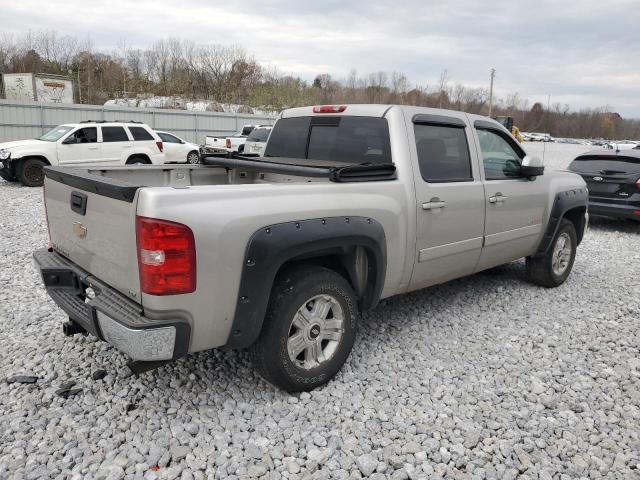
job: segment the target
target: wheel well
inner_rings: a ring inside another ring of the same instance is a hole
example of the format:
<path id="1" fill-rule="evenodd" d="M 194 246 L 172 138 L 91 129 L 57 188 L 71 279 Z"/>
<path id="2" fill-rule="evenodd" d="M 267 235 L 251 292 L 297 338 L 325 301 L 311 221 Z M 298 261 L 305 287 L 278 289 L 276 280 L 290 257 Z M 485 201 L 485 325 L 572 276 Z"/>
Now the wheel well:
<path id="1" fill-rule="evenodd" d="M 149 158 L 146 154 L 134 154 L 130 156 L 129 156 L 125 164 L 129 164 L 133 163 L 133 160 L 137 159 L 141 159 L 145 160 L 146 163 L 150 164 L 151 162 Z"/>
<path id="2" fill-rule="evenodd" d="M 563 217 L 572 222 L 575 228 L 577 236 L 577 243 L 580 244 L 583 236 L 585 224 L 585 219 L 586 207 L 577 207 L 566 211 Z"/>
<path id="3" fill-rule="evenodd" d="M 278 269 L 276 276 L 285 269 L 293 268 L 306 265 L 315 265 L 330 269 L 337 273 L 347 280 L 356 294 L 361 311 L 373 308 L 379 299 L 375 297 L 377 274 L 377 269 L 383 267 L 376 265 L 375 254 L 362 246 L 355 245 L 350 247 L 343 248 L 341 252 L 325 252 L 321 251 L 307 254 L 303 257 L 289 260 Z"/>
<path id="4" fill-rule="evenodd" d="M 20 163 L 26 160 L 31 159 L 36 159 L 45 162 L 45 164 L 50 166 L 51 164 L 46 157 L 37 155 L 29 155 L 18 159 L 17 164 L 18 162 Z"/>

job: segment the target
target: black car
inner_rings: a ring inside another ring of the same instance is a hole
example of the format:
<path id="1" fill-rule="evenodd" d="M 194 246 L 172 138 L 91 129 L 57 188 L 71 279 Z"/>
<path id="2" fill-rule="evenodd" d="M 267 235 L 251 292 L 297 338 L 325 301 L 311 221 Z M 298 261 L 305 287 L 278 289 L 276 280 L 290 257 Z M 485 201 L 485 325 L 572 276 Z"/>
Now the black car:
<path id="1" fill-rule="evenodd" d="M 570 171 L 580 174 L 586 181 L 589 192 L 589 201 L 588 210 L 590 215 L 624 218 L 640 221 L 640 150 L 631 149 L 611 152 L 599 150 L 588 152 L 577 157 L 569 166 Z"/>

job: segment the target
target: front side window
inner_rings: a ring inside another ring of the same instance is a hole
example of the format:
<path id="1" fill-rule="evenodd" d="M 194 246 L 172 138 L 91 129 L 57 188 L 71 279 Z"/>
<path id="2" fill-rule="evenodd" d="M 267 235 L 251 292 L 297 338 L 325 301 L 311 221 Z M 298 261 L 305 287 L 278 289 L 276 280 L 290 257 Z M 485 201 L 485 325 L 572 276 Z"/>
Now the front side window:
<path id="1" fill-rule="evenodd" d="M 480 144 L 486 180 L 496 180 L 522 177 L 520 171 L 523 154 L 514 147 L 503 137 L 497 133 L 490 130 L 477 129 L 477 132 Z"/>
<path id="2" fill-rule="evenodd" d="M 53 142 L 57 141 L 74 128 L 70 126 L 61 125 L 49 131 L 37 139 L 39 140 Z"/>
<path id="3" fill-rule="evenodd" d="M 103 142 L 121 142 L 130 141 L 123 127 L 115 126 L 107 126 L 105 127 L 101 127 L 102 129 Z"/>
<path id="4" fill-rule="evenodd" d="M 97 127 L 87 127 L 79 129 L 70 135 L 65 139 L 63 143 L 68 144 L 72 144 L 97 143 Z"/>
<path id="5" fill-rule="evenodd" d="M 176 137 L 167 133 L 161 133 L 157 132 L 157 133 L 163 142 L 170 143 L 181 143 L 179 139 Z"/>
<path id="6" fill-rule="evenodd" d="M 132 136 L 135 141 L 153 141 L 154 139 L 152 135 L 143 127 L 129 126 L 129 130 Z"/>
<path id="7" fill-rule="evenodd" d="M 471 162 L 465 129 L 460 127 L 445 125 L 415 124 L 414 129 L 420 172 L 424 180 L 431 183 L 458 182 L 473 181 Z"/>
<path id="8" fill-rule="evenodd" d="M 270 135 L 265 153 L 266 157 L 280 157 L 327 161 L 335 163 L 362 164 L 387 164 L 392 162 L 388 125 L 386 119 L 382 118 L 344 116 L 340 117 L 335 116 L 319 117 L 301 117 L 281 119 L 277 122 Z"/>

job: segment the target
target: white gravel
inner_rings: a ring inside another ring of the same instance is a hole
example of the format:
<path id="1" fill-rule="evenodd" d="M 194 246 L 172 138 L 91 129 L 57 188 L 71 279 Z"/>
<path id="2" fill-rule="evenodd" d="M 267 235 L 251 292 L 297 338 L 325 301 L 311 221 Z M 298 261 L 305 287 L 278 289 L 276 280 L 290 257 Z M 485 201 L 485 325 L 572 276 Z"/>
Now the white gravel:
<path id="1" fill-rule="evenodd" d="M 0 479 L 44 478 L 312 478 L 487 478 L 500 479 L 639 478 L 640 472 L 640 224 L 605 220 L 594 221 L 579 251 L 572 275 L 562 287 L 550 291 L 527 284 L 522 261 L 464 279 L 388 300 L 363 319 L 353 354 L 336 380 L 313 392 L 290 397 L 256 377 L 243 352 L 217 351 L 197 354 L 139 377 L 126 375 L 124 355 L 90 337 L 64 337 L 59 326 L 66 318 L 45 293 L 31 263 L 31 251 L 46 244 L 41 191 L 0 182 Z M 565 166 L 577 147 L 552 145 L 545 158 L 548 165 Z M 19 374 L 39 376 L 35 385 L 7 384 L 4 378 Z M 82 391 L 66 400 L 56 395 L 56 390 L 72 380 Z M 103 380 L 92 380 L 92 373 L 103 368 L 109 373 Z M 543 145 L 526 145 L 531 153 Z"/>

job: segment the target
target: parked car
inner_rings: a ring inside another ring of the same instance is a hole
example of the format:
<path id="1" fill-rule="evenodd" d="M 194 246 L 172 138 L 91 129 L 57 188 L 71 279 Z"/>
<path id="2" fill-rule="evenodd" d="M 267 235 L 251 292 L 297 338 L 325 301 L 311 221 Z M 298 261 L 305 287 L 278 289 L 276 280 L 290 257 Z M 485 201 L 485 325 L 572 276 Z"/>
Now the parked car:
<path id="1" fill-rule="evenodd" d="M 639 145 L 637 141 L 624 140 L 619 141 L 613 141 L 609 142 L 604 146 L 608 149 L 615 150 L 626 150 L 635 149 Z"/>
<path id="2" fill-rule="evenodd" d="M 550 134 L 546 133 L 540 133 L 532 132 L 527 134 L 525 138 L 526 141 L 539 142 L 554 142 L 555 140 Z"/>
<path id="3" fill-rule="evenodd" d="M 591 215 L 631 219 L 640 221 L 640 150 L 628 149 L 623 151 L 610 152 L 601 150 L 595 150 L 578 156 L 569 166 L 570 171 L 580 174 L 586 182 L 589 192 L 589 211 Z"/>
<path id="4" fill-rule="evenodd" d="M 179 165 L 133 169 L 68 170 L 52 167 L 46 168 L 45 201 L 51 247 L 33 253 L 49 295 L 71 317 L 65 333 L 90 332 L 133 358 L 129 368 L 138 373 L 194 352 L 219 347 L 250 348 L 256 366 L 266 379 L 289 391 L 309 390 L 328 381 L 338 372 L 352 350 L 360 311 L 372 310 L 381 299 L 438 284 L 525 257 L 531 281 L 545 287 L 557 287 L 568 278 L 587 222 L 587 189 L 581 176 L 565 171 L 546 171 L 540 160 L 526 155 L 516 139 L 495 120 L 462 112 L 403 106 L 369 105 L 303 107 L 285 110 L 275 124 L 262 159 L 204 157 L 204 166 Z"/>
<path id="5" fill-rule="evenodd" d="M 244 148 L 244 144 L 248 135 L 257 127 L 254 125 L 244 125 L 241 131 L 234 135 L 225 137 L 215 136 L 205 136 L 205 143 L 201 151 L 202 153 L 213 154 L 227 154 L 233 152 L 241 153 Z"/>
<path id="6" fill-rule="evenodd" d="M 273 127 L 270 125 L 260 125 L 251 132 L 247 138 L 244 146 L 243 153 L 244 155 L 261 156 L 264 152 L 267 142 L 269 136 Z"/>
<path id="7" fill-rule="evenodd" d="M 107 166 L 141 164 L 162 164 L 165 160 L 162 140 L 148 125 L 137 122 L 110 122 L 86 121 L 78 123 L 60 125 L 36 139 L 0 143 L 0 176 L 8 181 L 19 181 L 26 186 L 42 186 L 44 179 L 43 167 L 48 166 L 74 167 L 95 166 Z"/>
<path id="8" fill-rule="evenodd" d="M 196 164 L 200 162 L 199 145 L 187 141 L 171 133 L 162 131 L 155 131 L 163 142 L 165 157 L 165 163 L 183 163 Z"/>

